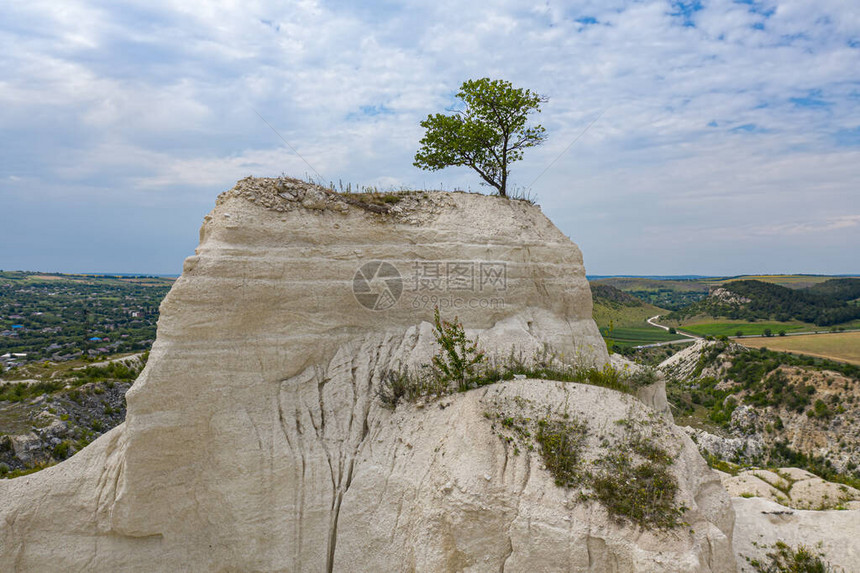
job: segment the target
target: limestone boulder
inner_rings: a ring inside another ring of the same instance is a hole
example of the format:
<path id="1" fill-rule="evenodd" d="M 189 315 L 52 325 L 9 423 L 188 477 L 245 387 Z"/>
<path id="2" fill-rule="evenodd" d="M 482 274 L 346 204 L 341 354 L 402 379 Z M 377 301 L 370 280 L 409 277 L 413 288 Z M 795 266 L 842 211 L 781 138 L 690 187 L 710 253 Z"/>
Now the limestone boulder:
<path id="1" fill-rule="evenodd" d="M 818 511 L 794 509 L 762 497 L 734 497 L 732 500 L 736 515 L 736 520 L 733 539 L 739 572 L 751 570 L 747 559 L 763 560 L 769 549 L 779 541 L 794 547 L 804 545 L 815 553 L 823 554 L 827 562 L 845 572 L 860 570 L 860 509 Z"/>

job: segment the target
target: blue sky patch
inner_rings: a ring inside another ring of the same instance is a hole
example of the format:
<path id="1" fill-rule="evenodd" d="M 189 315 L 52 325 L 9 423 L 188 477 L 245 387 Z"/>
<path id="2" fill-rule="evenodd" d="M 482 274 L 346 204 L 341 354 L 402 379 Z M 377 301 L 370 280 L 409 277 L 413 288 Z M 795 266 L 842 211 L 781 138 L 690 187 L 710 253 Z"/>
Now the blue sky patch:
<path id="1" fill-rule="evenodd" d="M 839 130 L 835 135 L 836 144 L 843 147 L 855 147 L 860 146 L 860 126 L 852 128 Z"/>
<path id="2" fill-rule="evenodd" d="M 699 0 L 686 1 L 684 0 L 676 0 L 671 3 L 673 10 L 669 14 L 673 16 L 681 19 L 685 27 L 695 27 L 695 24 L 693 20 L 693 15 L 704 8 Z"/>
<path id="3" fill-rule="evenodd" d="M 805 3 L 802 10 L 773 13 L 786 0 L 689 0 L 553 3 L 417 4 L 387 0 L 287 3 L 268 0 L 253 3 L 252 15 L 243 3 L 221 2 L 204 11 L 177 9 L 172 3 L 89 2 L 9 2 L 2 3 L 0 78 L 0 226 L 5 232 L 0 267 L 47 271 L 176 274 L 199 240 L 198 226 L 219 193 L 246 176 L 306 175 L 317 168 L 323 179 L 392 188 L 480 190 L 479 178 L 466 167 L 430 173 L 412 165 L 427 115 L 464 109 L 455 95 L 464 80 L 490 76 L 549 96 L 549 102 L 530 120 L 547 125 L 548 144 L 530 151 L 512 170 L 511 186 L 533 185 L 547 213 L 582 246 L 593 274 L 731 274 L 792 271 L 857 273 L 857 255 L 847 245 L 860 244 L 860 226 L 791 237 L 761 234 L 763 219 L 779 232 L 790 221 L 809 221 L 808 229 L 831 229 L 830 218 L 856 212 L 860 141 L 860 66 L 855 65 L 860 33 L 846 24 L 856 15 L 856 2 Z M 693 245 L 670 238 L 694 230 L 703 240 Z M 727 183 L 739 179 L 752 182 L 757 194 Z M 580 188 L 602 188 L 602 194 L 582 194 Z M 607 113 L 586 130 L 601 109 Z"/>
<path id="4" fill-rule="evenodd" d="M 373 105 L 363 105 L 359 107 L 359 111 L 350 113 L 347 116 L 347 120 L 359 120 L 367 118 L 372 118 L 382 116 L 392 115 L 394 112 L 383 104 L 377 104 Z"/>
<path id="5" fill-rule="evenodd" d="M 740 4 L 749 6 L 748 10 L 750 13 L 759 14 L 767 18 L 771 16 L 775 13 L 776 9 L 772 7 L 765 7 L 762 3 L 755 0 L 735 0 L 735 4 Z"/>
<path id="6" fill-rule="evenodd" d="M 280 25 L 275 23 L 272 21 L 264 19 L 261 19 L 260 22 L 266 26 L 272 28 L 275 32 L 280 32 Z"/>
<path id="7" fill-rule="evenodd" d="M 822 94 L 820 90 L 811 90 L 806 96 L 789 98 L 789 101 L 797 107 L 806 108 L 826 108 L 833 105 L 822 98 Z"/>
<path id="8" fill-rule="evenodd" d="M 747 123 L 735 127 L 729 130 L 730 132 L 741 133 L 767 133 L 770 131 L 761 127 L 754 123 Z"/>
<path id="9" fill-rule="evenodd" d="M 372 105 L 360 106 L 360 110 L 364 115 L 369 116 L 374 116 L 394 113 L 382 103 L 378 105 Z"/>

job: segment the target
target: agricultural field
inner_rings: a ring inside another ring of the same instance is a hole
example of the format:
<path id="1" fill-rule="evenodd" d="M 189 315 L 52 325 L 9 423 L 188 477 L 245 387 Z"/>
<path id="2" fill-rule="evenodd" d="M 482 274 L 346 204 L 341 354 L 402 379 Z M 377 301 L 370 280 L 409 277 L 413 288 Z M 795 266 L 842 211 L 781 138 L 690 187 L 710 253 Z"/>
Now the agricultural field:
<path id="1" fill-rule="evenodd" d="M 606 284 L 593 286 L 593 317 L 610 350 L 614 344 L 617 351 L 635 346 L 675 340 L 686 338 L 649 325 L 646 321 L 648 318 L 666 313 L 666 310 L 641 301 Z"/>
<path id="2" fill-rule="evenodd" d="M 781 351 L 818 357 L 860 365 L 860 332 L 839 332 L 835 333 L 790 336 L 773 338 L 760 338 L 740 339 L 736 341 L 748 347 L 757 348 L 765 347 L 770 350 Z"/>
<path id="3" fill-rule="evenodd" d="M 744 336 L 759 336 L 766 335 L 768 330 L 772 335 L 777 336 L 782 332 L 788 333 L 795 332 L 812 332 L 826 329 L 805 323 L 795 322 L 751 322 L 739 320 L 721 319 L 717 320 L 705 320 L 680 324 L 677 328 L 682 331 L 701 336 L 709 336 L 718 337 L 723 336 L 734 337 L 739 335 Z"/>

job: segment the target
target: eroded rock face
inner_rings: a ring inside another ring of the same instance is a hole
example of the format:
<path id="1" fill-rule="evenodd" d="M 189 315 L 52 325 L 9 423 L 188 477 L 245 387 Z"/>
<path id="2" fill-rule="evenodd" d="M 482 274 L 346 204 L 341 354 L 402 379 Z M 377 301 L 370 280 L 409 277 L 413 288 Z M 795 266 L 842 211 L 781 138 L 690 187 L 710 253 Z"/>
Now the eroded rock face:
<path id="1" fill-rule="evenodd" d="M 532 205 L 500 198 L 463 194 L 412 194 L 389 209 L 367 209 L 291 180 L 246 180 L 221 197 L 203 225 L 199 248 L 162 304 L 157 337 L 146 368 L 129 392 L 127 421 L 67 461 L 47 470 L 0 484 L 0 569 L 20 571 L 342 571 L 346 570 L 515 571 L 540 560 L 546 570 L 597 571 L 734 571 L 730 552 L 732 515 L 726 494 L 685 436 L 674 432 L 680 462 L 674 466 L 694 530 L 660 535 L 613 522 L 597 505 L 576 506 L 531 455 L 511 459 L 483 413 L 486 388 L 453 397 L 442 404 L 386 410 L 376 396 L 380 381 L 390 370 L 427 364 L 436 347 L 430 322 L 436 304 L 447 319 L 456 316 L 495 359 L 551 349 L 559 358 L 602 366 L 609 358 L 591 317 L 591 300 L 579 250 Z M 578 406 L 618 417 L 643 404 L 608 390 L 528 380 L 492 391 L 526 394 L 552 408 L 574 396 Z"/>
<path id="2" fill-rule="evenodd" d="M 860 564 L 860 509 L 818 511 L 792 509 L 763 497 L 733 497 L 732 502 L 737 516 L 734 534 L 734 545 L 737 556 L 738 571 L 749 570 L 748 559 L 766 560 L 766 555 L 778 541 L 785 543 L 794 548 L 803 545 L 816 554 L 823 554 L 825 560 L 839 571 L 858 571 Z"/>

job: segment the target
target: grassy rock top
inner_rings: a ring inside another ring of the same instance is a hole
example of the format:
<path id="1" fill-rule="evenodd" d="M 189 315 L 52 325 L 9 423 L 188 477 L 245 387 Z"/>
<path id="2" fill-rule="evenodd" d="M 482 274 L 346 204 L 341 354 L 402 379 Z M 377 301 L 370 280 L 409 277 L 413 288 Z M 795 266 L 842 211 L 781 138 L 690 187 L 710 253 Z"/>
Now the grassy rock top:
<path id="1" fill-rule="evenodd" d="M 364 192 L 340 192 L 313 183 L 283 176 L 276 178 L 261 178 L 247 177 L 241 180 L 231 189 L 221 194 L 218 199 L 219 206 L 231 197 L 239 197 L 277 212 L 286 212 L 301 208 L 319 211 L 329 211 L 348 213 L 352 208 L 382 215 L 389 215 L 402 222 L 412 222 L 408 215 L 420 212 L 438 213 L 441 209 L 454 206 L 451 195 L 470 195 L 478 197 L 492 197 L 484 200 L 508 201 L 531 206 L 531 201 L 483 195 L 478 193 L 399 190 L 387 192 L 372 191 Z"/>

